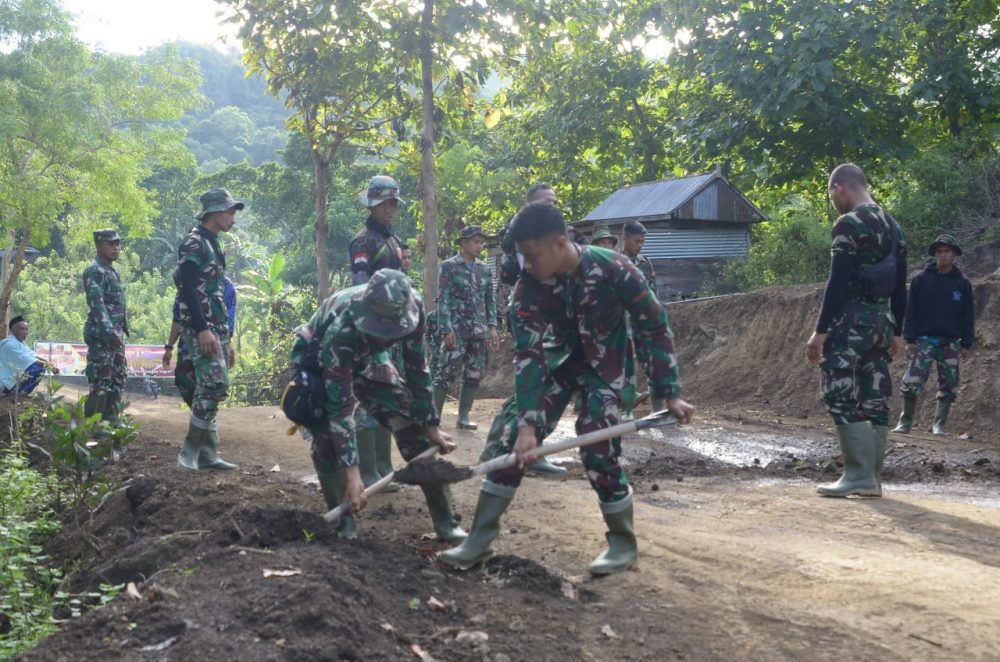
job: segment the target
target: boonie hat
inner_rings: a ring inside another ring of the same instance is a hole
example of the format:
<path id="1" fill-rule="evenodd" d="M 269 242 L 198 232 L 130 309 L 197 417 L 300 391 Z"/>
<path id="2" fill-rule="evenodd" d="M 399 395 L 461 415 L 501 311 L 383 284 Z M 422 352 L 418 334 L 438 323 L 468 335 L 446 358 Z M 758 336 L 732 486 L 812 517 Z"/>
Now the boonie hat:
<path id="1" fill-rule="evenodd" d="M 616 246 L 619 240 L 606 229 L 602 229 L 594 234 L 591 240 L 591 244 L 596 244 L 599 240 L 604 239 L 611 239 L 613 242 L 612 246 Z"/>
<path id="2" fill-rule="evenodd" d="M 481 226 L 475 225 L 470 225 L 463 228 L 460 235 L 460 241 L 472 237 L 477 236 L 481 236 L 485 239 L 488 236 L 482 231 Z"/>
<path id="3" fill-rule="evenodd" d="M 383 202 L 390 199 L 395 199 L 402 203 L 399 187 L 397 183 L 392 177 L 381 175 L 371 178 L 365 191 L 360 194 L 360 201 L 363 206 L 370 208 L 377 206 Z"/>
<path id="4" fill-rule="evenodd" d="M 225 188 L 214 188 L 200 195 L 199 201 L 202 205 L 202 210 L 194 216 L 196 219 L 201 220 L 208 214 L 216 212 L 227 211 L 234 208 L 237 210 L 243 210 L 246 206 L 243 201 L 235 200 Z"/>
<path id="5" fill-rule="evenodd" d="M 95 230 L 93 233 L 94 242 L 106 241 L 107 242 L 122 241 L 115 228 L 108 229 Z"/>
<path id="6" fill-rule="evenodd" d="M 934 256 L 937 249 L 942 246 L 949 247 L 954 250 L 958 256 L 962 255 L 962 251 L 955 237 L 949 234 L 940 234 L 930 246 L 928 250 L 928 255 Z"/>
<path id="7" fill-rule="evenodd" d="M 390 269 L 379 269 L 371 278 L 363 289 L 353 295 L 351 304 L 356 328 L 364 334 L 385 340 L 394 340 L 408 335 L 416 329 L 420 320 L 420 307 L 418 299 L 407 276 L 398 270 Z"/>

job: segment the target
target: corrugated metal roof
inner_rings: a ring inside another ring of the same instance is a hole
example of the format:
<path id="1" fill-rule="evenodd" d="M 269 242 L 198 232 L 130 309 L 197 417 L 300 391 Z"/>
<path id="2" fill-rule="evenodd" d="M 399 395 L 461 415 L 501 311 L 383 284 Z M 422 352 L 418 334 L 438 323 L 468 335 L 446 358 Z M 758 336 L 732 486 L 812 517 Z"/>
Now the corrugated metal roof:
<path id="1" fill-rule="evenodd" d="M 707 174 L 634 185 L 623 188 L 613 193 L 582 220 L 587 221 L 606 222 L 640 217 L 649 220 L 665 219 L 693 196 L 704 186 L 717 176 L 714 172 Z"/>
<path id="2" fill-rule="evenodd" d="M 722 226 L 709 229 L 659 229 L 648 231 L 641 253 L 651 259 L 678 259 L 720 257 L 744 257 L 748 254 L 749 242 L 749 233 L 745 226 L 726 227 Z"/>

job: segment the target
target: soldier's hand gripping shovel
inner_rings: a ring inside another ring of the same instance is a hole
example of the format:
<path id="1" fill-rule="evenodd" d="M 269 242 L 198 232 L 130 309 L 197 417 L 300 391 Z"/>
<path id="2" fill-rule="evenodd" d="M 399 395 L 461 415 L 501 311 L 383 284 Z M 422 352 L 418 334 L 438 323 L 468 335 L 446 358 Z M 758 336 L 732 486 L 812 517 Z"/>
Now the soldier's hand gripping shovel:
<path id="1" fill-rule="evenodd" d="M 351 506 L 349 502 L 345 502 L 324 514 L 323 519 L 328 523 L 334 526 L 338 525 L 342 517 L 351 514 Z M 398 470 L 384 476 L 379 480 L 368 487 L 363 492 L 366 497 L 370 497 L 380 492 L 389 484 L 394 481 L 394 477 L 398 474 Z M 435 455 L 439 450 L 438 446 L 431 444 L 431 446 L 411 460 L 404 468 L 408 467 L 412 462 L 426 460 Z"/>
<path id="2" fill-rule="evenodd" d="M 471 467 L 457 466 L 443 459 L 426 459 L 416 458 L 406 466 L 394 474 L 396 482 L 419 485 L 450 483 L 463 481 L 478 475 L 483 475 L 514 466 L 517 461 L 516 454 L 510 453 Z M 666 409 L 640 419 L 620 424 L 581 435 L 577 437 L 538 447 L 532 454 L 537 458 L 603 441 L 645 429 L 673 426 L 678 424 L 677 418 Z"/>

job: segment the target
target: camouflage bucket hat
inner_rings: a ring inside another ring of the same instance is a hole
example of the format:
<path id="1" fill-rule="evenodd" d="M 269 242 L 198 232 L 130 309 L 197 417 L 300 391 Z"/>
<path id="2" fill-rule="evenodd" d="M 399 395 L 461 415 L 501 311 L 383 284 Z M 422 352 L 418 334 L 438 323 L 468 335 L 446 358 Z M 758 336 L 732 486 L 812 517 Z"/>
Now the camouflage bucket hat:
<path id="1" fill-rule="evenodd" d="M 962 255 L 962 250 L 958 244 L 956 239 L 953 235 L 947 234 L 940 234 L 930 246 L 927 254 L 933 257 L 937 249 L 943 246 L 952 248 L 958 256 Z"/>
<path id="2" fill-rule="evenodd" d="M 208 214 L 232 209 L 241 210 L 245 209 L 245 202 L 233 199 L 229 192 L 224 188 L 214 188 L 200 195 L 199 201 L 202 205 L 202 210 L 194 216 L 196 219 L 201 220 Z"/>
<path id="3" fill-rule="evenodd" d="M 599 240 L 604 239 L 612 239 L 612 246 L 617 246 L 619 240 L 606 229 L 602 229 L 594 234 L 591 240 L 591 244 L 596 244 Z"/>
<path id="4" fill-rule="evenodd" d="M 461 232 L 459 241 L 476 236 L 480 236 L 485 239 L 489 237 L 482 230 L 481 226 L 475 225 L 470 225 L 463 228 Z"/>
<path id="5" fill-rule="evenodd" d="M 354 315 L 355 325 L 362 333 L 382 340 L 394 340 L 408 335 L 416 329 L 420 320 L 420 308 L 418 299 L 407 277 L 402 272 L 391 269 L 380 269 L 371 278 L 365 287 L 353 296 L 351 306 Z"/>
<path id="6" fill-rule="evenodd" d="M 106 229 L 96 230 L 93 232 L 93 236 L 95 243 L 103 241 L 110 242 L 121 241 L 121 237 L 118 234 L 116 229 L 110 228 L 112 229 Z"/>
<path id="7" fill-rule="evenodd" d="M 394 179 L 388 176 L 381 175 L 371 178 L 365 191 L 360 194 L 360 201 L 363 206 L 370 208 L 377 206 L 383 202 L 390 199 L 395 199 L 403 203 L 398 185 Z"/>

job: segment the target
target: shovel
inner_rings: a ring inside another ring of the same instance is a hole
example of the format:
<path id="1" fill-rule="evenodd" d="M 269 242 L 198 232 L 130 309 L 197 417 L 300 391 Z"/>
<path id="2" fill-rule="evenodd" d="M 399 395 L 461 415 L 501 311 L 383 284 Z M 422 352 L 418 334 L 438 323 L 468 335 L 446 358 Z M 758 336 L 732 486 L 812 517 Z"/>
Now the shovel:
<path id="1" fill-rule="evenodd" d="M 351 513 L 351 506 L 349 502 L 344 502 L 323 515 L 323 519 L 329 524 L 336 526 L 340 523 L 341 518 Z M 390 473 L 368 487 L 363 492 L 366 497 L 370 497 L 380 492 L 389 484 L 393 481 L 399 470 Z M 410 463 L 420 460 L 425 460 L 435 455 L 439 450 L 438 446 L 432 444 L 426 449 L 410 461 Z M 409 466 L 409 462 L 402 468 L 404 469 Z"/>
<path id="2" fill-rule="evenodd" d="M 483 475 L 514 466 L 517 461 L 516 454 L 510 453 L 471 467 L 460 467 L 442 459 L 416 461 L 419 457 L 394 474 L 397 482 L 419 485 L 440 484 L 464 481 L 478 475 Z M 640 419 L 597 430 L 569 439 L 539 447 L 533 453 L 534 457 L 539 458 L 566 450 L 580 447 L 632 433 L 644 429 L 673 426 L 678 424 L 677 418 L 666 409 Z"/>

